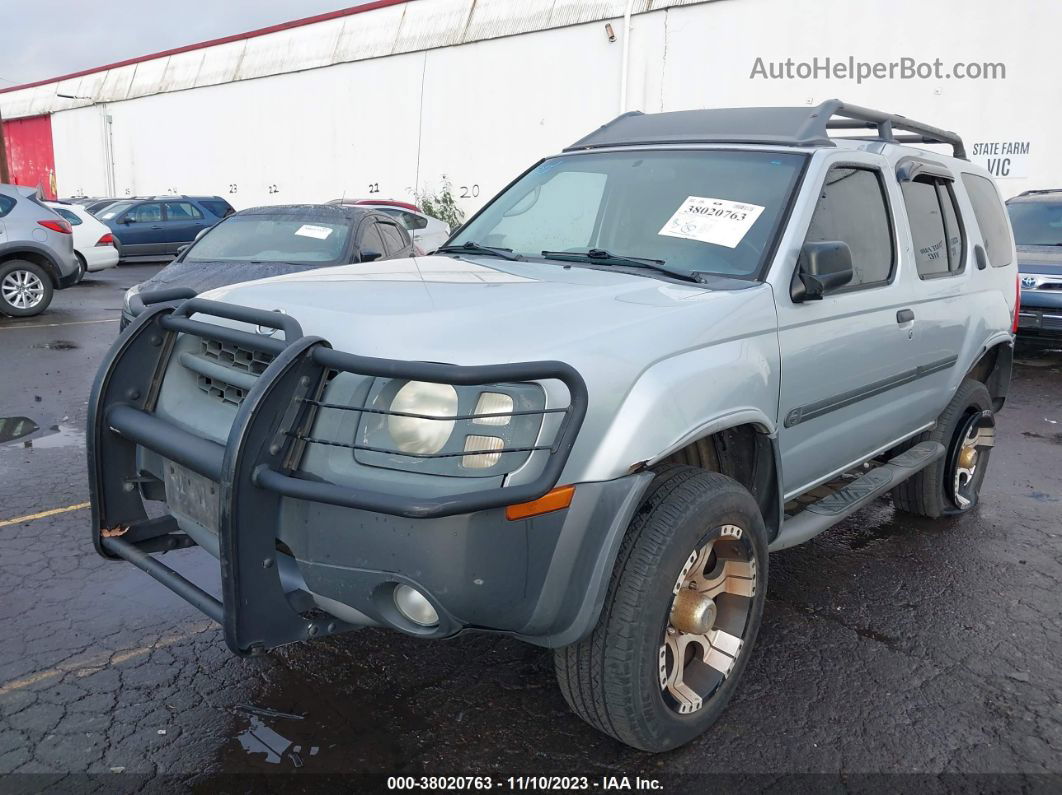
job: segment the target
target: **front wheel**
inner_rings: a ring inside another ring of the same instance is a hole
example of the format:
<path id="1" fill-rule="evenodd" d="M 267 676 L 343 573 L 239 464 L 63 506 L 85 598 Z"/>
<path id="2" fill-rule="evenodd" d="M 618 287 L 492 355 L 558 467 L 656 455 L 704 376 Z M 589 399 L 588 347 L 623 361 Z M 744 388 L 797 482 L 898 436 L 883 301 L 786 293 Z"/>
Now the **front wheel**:
<path id="1" fill-rule="evenodd" d="M 619 553 L 599 624 L 585 640 L 554 652 L 559 686 L 572 709 L 592 726 L 633 747 L 654 752 L 670 750 L 697 737 L 717 720 L 737 685 L 760 626 L 767 585 L 767 539 L 762 517 L 753 496 L 732 478 L 693 467 L 674 466 L 659 474 L 629 528 Z"/>

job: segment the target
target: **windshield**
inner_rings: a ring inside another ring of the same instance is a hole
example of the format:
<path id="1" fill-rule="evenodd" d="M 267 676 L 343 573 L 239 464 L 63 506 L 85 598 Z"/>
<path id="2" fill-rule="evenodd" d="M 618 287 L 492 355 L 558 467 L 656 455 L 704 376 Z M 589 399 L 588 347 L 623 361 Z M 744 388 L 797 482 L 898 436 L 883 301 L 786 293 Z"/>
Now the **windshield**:
<path id="1" fill-rule="evenodd" d="M 114 219 L 132 206 L 133 202 L 117 202 L 105 206 L 102 212 L 97 209 L 98 217 L 102 220 L 110 220 Z"/>
<path id="2" fill-rule="evenodd" d="M 1062 203 L 1033 201 L 1035 202 L 1019 202 L 1006 206 L 1013 229 L 1015 240 L 1018 245 L 1041 245 L 1062 246 Z"/>
<path id="3" fill-rule="evenodd" d="M 236 262 L 263 261 L 313 265 L 339 264 L 348 260 L 345 256 L 351 225 L 345 222 L 337 223 L 335 218 L 325 221 L 304 216 L 253 214 L 249 215 L 234 215 L 220 223 L 190 248 L 184 258 L 185 262 Z"/>
<path id="4" fill-rule="evenodd" d="M 664 262 L 669 270 L 681 273 L 707 273 L 754 278 L 772 241 L 805 160 L 804 154 L 711 150 L 638 151 L 568 155 L 546 160 L 519 180 L 462 229 L 450 245 L 472 243 L 505 249 L 530 257 L 540 257 L 543 251 L 582 253 L 599 249 L 617 257 L 650 259 Z"/>

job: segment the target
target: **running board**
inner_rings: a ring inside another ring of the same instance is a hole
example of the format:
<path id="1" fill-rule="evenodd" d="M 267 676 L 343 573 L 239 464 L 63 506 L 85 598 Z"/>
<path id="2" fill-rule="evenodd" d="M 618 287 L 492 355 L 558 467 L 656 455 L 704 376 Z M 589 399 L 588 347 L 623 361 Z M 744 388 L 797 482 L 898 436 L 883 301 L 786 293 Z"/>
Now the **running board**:
<path id="1" fill-rule="evenodd" d="M 773 552 L 800 544 L 812 538 L 857 511 L 944 456 L 946 449 L 940 442 L 924 441 L 893 458 L 886 463 L 867 472 L 841 489 L 808 506 L 804 510 L 785 520 L 777 537 L 769 546 L 769 551 Z"/>

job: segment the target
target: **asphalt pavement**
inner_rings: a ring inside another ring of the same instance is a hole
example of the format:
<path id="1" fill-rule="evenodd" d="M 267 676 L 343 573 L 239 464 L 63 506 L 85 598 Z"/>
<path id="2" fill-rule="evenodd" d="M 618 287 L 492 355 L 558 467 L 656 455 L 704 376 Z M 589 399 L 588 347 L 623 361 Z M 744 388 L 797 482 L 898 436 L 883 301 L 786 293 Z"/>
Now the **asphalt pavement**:
<path id="1" fill-rule="evenodd" d="M 811 542 L 772 556 L 765 623 L 740 689 L 717 727 L 688 746 L 664 755 L 639 754 L 595 732 L 570 713 L 554 683 L 550 653 L 506 638 L 476 634 L 430 643 L 378 629 L 292 646 L 250 660 L 231 656 L 214 624 L 133 566 L 99 559 L 91 547 L 84 442 L 86 403 L 94 371 L 115 336 L 123 289 L 155 272 L 155 266 L 122 266 L 58 294 L 46 315 L 22 320 L 0 318 L 0 417 L 28 419 L 38 430 L 0 445 L 0 775 L 0 791 L 43 787 L 135 788 L 177 780 L 209 789 L 222 773 L 313 774 L 488 775 L 498 780 L 517 774 L 590 776 L 592 785 L 612 775 L 664 779 L 675 789 L 710 791 L 713 782 L 784 791 L 794 782 L 843 790 L 860 781 L 887 789 L 1060 790 L 1062 772 L 1062 353 L 1022 351 L 978 509 L 962 519 L 931 521 L 899 516 L 884 499 Z M 169 554 L 171 564 L 202 582 L 217 581 L 217 565 L 196 549 Z M 0 434 L 27 431 L 8 419 Z"/>

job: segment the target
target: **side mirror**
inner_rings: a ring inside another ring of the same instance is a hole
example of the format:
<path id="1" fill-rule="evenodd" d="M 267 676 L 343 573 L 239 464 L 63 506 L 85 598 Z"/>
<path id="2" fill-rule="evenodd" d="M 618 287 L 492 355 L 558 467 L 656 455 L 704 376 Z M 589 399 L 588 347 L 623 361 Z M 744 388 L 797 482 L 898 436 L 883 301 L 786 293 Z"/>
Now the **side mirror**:
<path id="1" fill-rule="evenodd" d="M 202 238 L 206 233 L 210 231 L 211 227 L 207 227 L 198 232 L 195 237 L 193 242 L 196 242 Z"/>
<path id="2" fill-rule="evenodd" d="M 840 241 L 805 242 L 798 259 L 798 265 L 791 284 L 791 297 L 794 302 L 803 302 L 809 300 L 821 300 L 825 293 L 848 284 L 854 276 L 851 251 L 847 243 Z"/>
<path id="3" fill-rule="evenodd" d="M 186 252 L 190 246 L 190 244 L 186 244 L 179 246 L 176 250 L 176 257 L 178 258 Z"/>
<path id="4" fill-rule="evenodd" d="M 119 219 L 118 223 L 125 225 L 132 224 L 135 220 L 130 217 L 126 216 L 120 219 Z"/>
<path id="5" fill-rule="evenodd" d="M 360 262 L 365 263 L 372 262 L 381 259 L 383 255 L 382 253 L 369 249 L 362 249 L 360 257 Z"/>

